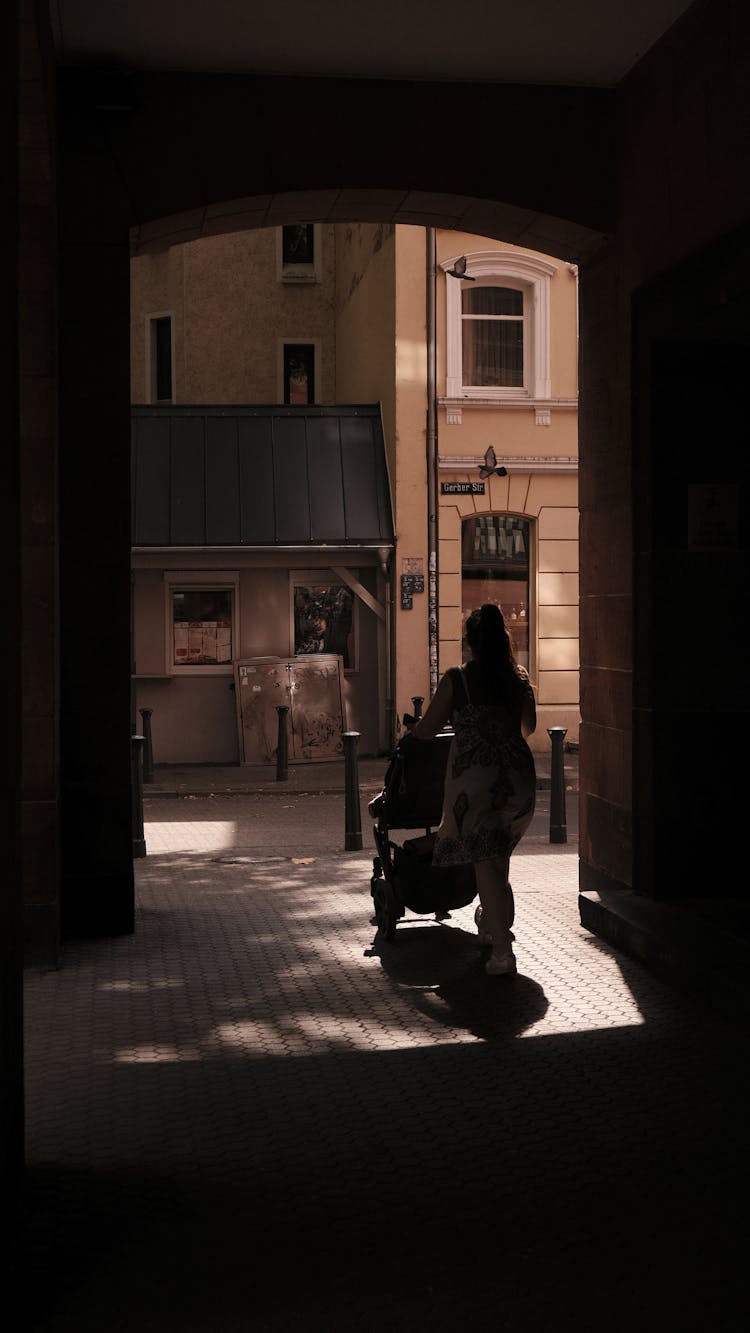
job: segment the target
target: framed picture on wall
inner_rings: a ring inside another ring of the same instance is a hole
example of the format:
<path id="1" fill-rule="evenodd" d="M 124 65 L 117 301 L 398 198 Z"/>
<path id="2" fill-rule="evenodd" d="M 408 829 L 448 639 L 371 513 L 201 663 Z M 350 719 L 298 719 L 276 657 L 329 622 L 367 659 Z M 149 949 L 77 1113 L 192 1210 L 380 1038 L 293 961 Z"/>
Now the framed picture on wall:
<path id="1" fill-rule="evenodd" d="M 342 657 L 344 669 L 350 671 L 357 669 L 357 600 L 351 589 L 334 578 L 326 579 L 326 571 L 296 571 L 291 574 L 291 630 L 292 652 L 294 656 L 305 656 L 313 654 L 334 654 Z"/>

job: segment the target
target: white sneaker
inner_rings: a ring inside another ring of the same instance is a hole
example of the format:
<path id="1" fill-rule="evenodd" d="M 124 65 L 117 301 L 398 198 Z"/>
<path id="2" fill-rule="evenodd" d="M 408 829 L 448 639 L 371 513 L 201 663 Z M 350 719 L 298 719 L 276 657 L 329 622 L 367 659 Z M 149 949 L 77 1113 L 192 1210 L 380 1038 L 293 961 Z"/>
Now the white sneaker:
<path id="1" fill-rule="evenodd" d="M 504 953 L 500 955 L 493 953 L 485 964 L 485 972 L 489 975 L 515 975 L 517 972 L 517 962 L 511 948 Z"/>

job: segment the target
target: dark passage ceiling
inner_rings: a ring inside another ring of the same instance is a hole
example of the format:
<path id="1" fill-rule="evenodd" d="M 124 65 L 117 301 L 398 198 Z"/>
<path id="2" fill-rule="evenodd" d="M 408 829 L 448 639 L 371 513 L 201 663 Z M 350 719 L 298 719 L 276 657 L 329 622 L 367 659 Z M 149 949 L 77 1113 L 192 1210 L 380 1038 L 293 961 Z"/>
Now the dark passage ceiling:
<path id="1" fill-rule="evenodd" d="M 614 86 L 689 7 L 692 0 L 488 0 L 403 0 L 284 0 L 125 0 L 49 0 L 59 63 L 112 62 L 131 68 L 332 77 L 570 85 L 606 88 Z"/>

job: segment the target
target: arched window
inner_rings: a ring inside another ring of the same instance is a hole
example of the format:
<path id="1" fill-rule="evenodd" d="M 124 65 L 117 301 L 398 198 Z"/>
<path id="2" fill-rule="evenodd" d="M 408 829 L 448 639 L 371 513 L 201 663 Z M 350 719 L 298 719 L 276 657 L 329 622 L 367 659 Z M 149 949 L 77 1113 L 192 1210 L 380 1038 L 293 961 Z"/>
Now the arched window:
<path id="1" fill-rule="evenodd" d="M 536 257 L 505 251 L 484 251 L 468 254 L 464 280 L 446 274 L 446 398 L 549 400 L 551 393 L 550 366 L 550 282 L 557 266 Z M 441 262 L 443 270 L 454 268 L 456 257 Z"/>
<path id="2" fill-rule="evenodd" d="M 530 616 L 530 523 L 527 519 L 507 514 L 489 514 L 467 517 L 462 522 L 462 620 L 474 609 L 489 601 L 501 607 L 510 634 L 517 661 L 528 669 L 530 664 L 529 620 Z"/>

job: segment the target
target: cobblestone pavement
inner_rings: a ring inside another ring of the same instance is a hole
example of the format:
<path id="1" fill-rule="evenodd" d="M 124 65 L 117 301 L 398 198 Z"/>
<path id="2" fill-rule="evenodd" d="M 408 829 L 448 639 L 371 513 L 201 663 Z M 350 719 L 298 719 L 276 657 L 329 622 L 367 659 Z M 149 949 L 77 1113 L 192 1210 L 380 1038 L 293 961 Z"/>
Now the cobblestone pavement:
<path id="1" fill-rule="evenodd" d="M 646 1330 L 650 1333 L 737 1333 L 747 1325 L 744 1267 L 746 1198 L 745 1036 L 583 930 L 577 917 L 577 844 L 550 845 L 543 810 L 513 861 L 519 977 L 486 977 L 469 906 L 443 923 L 407 914 L 391 944 L 381 941 L 370 918 L 370 824 L 363 819 L 363 852 L 341 851 L 341 796 L 268 796 L 146 801 L 147 856 L 137 862 L 137 931 L 127 938 L 69 942 L 60 970 L 29 972 L 26 983 L 28 1160 L 25 1312 L 13 1329 L 58 1333 L 456 1333 L 483 1327 L 517 1333 Z"/>

